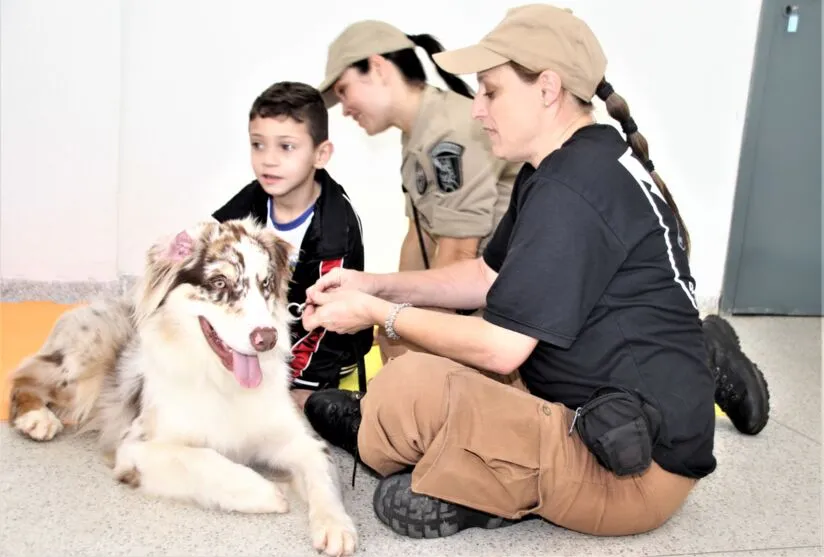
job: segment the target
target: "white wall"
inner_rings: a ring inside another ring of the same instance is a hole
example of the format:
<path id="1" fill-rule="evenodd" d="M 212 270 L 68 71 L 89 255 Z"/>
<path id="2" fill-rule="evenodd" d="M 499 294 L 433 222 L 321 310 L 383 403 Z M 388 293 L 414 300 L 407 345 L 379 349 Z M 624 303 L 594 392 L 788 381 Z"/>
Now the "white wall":
<path id="1" fill-rule="evenodd" d="M 433 33 L 449 48 L 476 42 L 518 1 L 476 0 L 421 0 L 411 9 L 377 0 L 353 0 L 342 10 L 338 0 L 290 3 L 268 1 L 206 2 L 192 0 L 86 1 L 2 0 L 0 127 L 0 277 L 39 280 L 107 280 L 140 272 L 144 249 L 155 238 L 208 214 L 251 179 L 246 133 L 248 109 L 256 95 L 275 80 L 297 80 L 317 84 L 322 78 L 328 42 L 348 23 L 363 18 L 386 19 L 409 33 Z M 712 298 L 720 293 L 759 10 L 755 0 L 659 2 L 652 0 L 584 0 L 563 2 L 591 24 L 609 56 L 608 78 L 625 98 L 650 145 L 651 157 L 679 203 L 694 238 L 693 265 L 699 297 Z M 329 171 L 348 189 L 364 220 L 368 268 L 379 271 L 393 269 L 405 227 L 400 194 L 400 140 L 397 131 L 368 139 L 353 122 L 341 118 L 339 106 L 332 109 L 331 132 L 336 149 Z"/>
<path id="2" fill-rule="evenodd" d="M 117 274 L 118 218 L 118 131 L 121 106 L 120 91 L 120 10 L 118 2 L 78 2 L 1 0 L 0 21 L 0 277 L 42 280 L 108 280 Z"/>

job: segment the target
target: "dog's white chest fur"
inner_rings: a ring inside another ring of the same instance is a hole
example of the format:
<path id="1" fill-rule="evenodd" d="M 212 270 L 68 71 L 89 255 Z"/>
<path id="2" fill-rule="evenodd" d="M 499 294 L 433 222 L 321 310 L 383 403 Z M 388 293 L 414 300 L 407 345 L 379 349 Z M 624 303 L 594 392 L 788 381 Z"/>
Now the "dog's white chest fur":
<path id="1" fill-rule="evenodd" d="M 205 368 L 215 366 L 214 362 L 205 359 L 200 364 L 203 372 L 200 376 L 176 373 L 172 370 L 144 371 L 144 399 L 152 405 L 144 410 L 152 422 L 144 426 L 154 428 L 152 436 L 159 440 L 186 444 L 192 446 L 209 446 L 235 461 L 248 462 L 256 458 L 260 446 L 266 443 L 280 446 L 294 434 L 294 428 L 301 428 L 294 404 L 288 393 L 285 364 L 274 358 L 262 361 L 264 380 L 257 388 L 247 389 L 238 384 L 230 372 L 222 368 L 207 374 Z M 188 361 L 185 369 L 198 369 Z"/>

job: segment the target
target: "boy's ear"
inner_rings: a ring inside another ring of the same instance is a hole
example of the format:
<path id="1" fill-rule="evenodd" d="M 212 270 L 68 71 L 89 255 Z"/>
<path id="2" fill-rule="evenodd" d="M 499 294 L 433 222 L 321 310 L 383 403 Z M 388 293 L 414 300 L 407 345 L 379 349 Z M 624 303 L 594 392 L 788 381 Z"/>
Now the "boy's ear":
<path id="1" fill-rule="evenodd" d="M 331 141 L 326 140 L 315 148 L 315 159 L 314 168 L 319 169 L 324 168 L 329 161 L 334 151 L 334 147 Z"/>

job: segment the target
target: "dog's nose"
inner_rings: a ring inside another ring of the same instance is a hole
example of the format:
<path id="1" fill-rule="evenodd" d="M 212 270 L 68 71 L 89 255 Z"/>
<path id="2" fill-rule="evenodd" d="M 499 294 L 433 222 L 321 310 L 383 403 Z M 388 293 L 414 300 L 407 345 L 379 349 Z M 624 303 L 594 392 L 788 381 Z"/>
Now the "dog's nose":
<path id="1" fill-rule="evenodd" d="M 271 350 L 276 344 L 278 337 L 277 331 L 275 328 L 267 327 L 258 327 L 253 330 L 250 335 L 250 340 L 253 347 L 260 352 Z"/>

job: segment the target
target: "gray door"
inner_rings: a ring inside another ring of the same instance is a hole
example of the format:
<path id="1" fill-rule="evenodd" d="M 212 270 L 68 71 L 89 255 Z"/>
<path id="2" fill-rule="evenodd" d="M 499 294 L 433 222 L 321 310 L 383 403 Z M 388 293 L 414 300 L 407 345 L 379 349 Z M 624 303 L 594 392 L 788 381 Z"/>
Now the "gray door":
<path id="1" fill-rule="evenodd" d="M 793 2 L 763 1 L 746 118 L 720 309 L 733 313 L 793 315 L 822 315 L 822 57 L 822 0 L 800 0 Z"/>

